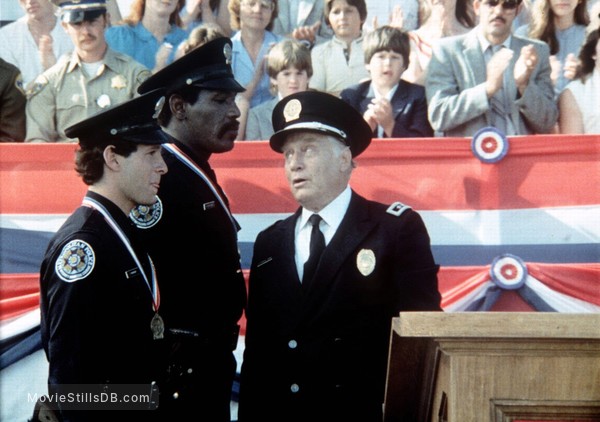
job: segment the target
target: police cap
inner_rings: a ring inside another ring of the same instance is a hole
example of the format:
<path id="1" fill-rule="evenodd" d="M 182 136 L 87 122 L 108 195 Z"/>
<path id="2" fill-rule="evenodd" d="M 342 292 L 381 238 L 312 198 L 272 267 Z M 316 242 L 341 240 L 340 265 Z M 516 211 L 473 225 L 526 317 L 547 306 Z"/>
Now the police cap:
<path id="1" fill-rule="evenodd" d="M 310 131 L 324 133 L 335 137 L 349 146 L 353 157 L 357 156 L 367 148 L 371 141 L 373 132 L 360 113 L 347 103 L 337 97 L 326 93 L 315 91 L 305 91 L 290 95 L 278 102 L 273 111 L 272 122 L 275 133 L 270 138 L 270 147 L 277 152 L 282 152 L 282 148 L 288 134 L 299 131 Z"/>
<path id="2" fill-rule="evenodd" d="M 60 7 L 61 16 L 61 20 L 66 23 L 75 23 L 92 20 L 105 13 L 106 13 L 106 0 L 52 0 L 52 3 Z"/>
<path id="3" fill-rule="evenodd" d="M 220 37 L 194 49 L 145 80 L 138 89 L 138 93 L 144 93 L 154 89 L 163 88 L 170 91 L 187 86 L 194 86 L 206 89 L 239 92 L 246 90 L 235 80 L 231 66 L 232 54 L 232 44 L 230 39 L 226 37 Z"/>
<path id="4" fill-rule="evenodd" d="M 64 133 L 70 138 L 79 138 L 79 142 L 82 147 L 92 147 L 96 144 L 102 144 L 125 141 L 140 144 L 161 144 L 167 142 L 167 137 L 157 123 L 156 118 L 165 102 L 162 90 L 155 90 L 112 107 L 85 119 L 67 128 Z"/>

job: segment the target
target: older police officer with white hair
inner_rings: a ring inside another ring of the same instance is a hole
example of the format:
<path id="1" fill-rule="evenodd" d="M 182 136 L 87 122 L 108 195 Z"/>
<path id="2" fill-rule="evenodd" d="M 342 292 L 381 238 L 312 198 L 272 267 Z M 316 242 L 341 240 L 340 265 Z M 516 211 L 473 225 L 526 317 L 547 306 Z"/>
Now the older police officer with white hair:
<path id="1" fill-rule="evenodd" d="M 288 96 L 277 104 L 273 112 L 274 135 L 270 139 L 271 149 L 283 155 L 285 172 L 293 196 L 301 206 L 292 216 L 276 223 L 259 234 L 255 243 L 249 283 L 246 342 L 241 378 L 239 417 L 240 422 L 263 421 L 381 421 L 391 319 L 401 311 L 440 311 L 440 295 L 437 284 L 437 266 L 432 255 L 428 233 L 419 213 L 398 202 L 387 205 L 365 199 L 350 188 L 349 183 L 355 158 L 370 145 L 372 132 L 360 114 L 342 100 L 324 93 L 307 91 Z"/>

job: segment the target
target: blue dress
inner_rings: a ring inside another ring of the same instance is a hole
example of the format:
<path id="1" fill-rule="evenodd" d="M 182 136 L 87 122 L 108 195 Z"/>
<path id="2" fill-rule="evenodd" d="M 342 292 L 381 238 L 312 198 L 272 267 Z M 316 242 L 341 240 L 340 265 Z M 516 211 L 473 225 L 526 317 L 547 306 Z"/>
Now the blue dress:
<path id="1" fill-rule="evenodd" d="M 232 61 L 232 68 L 235 79 L 243 86 L 245 87 L 252 81 L 256 67 L 241 40 L 241 32 L 238 31 L 232 38 L 232 50 L 233 54 Z M 265 71 L 251 99 L 250 107 L 254 107 L 271 99 L 274 98 L 269 89 L 270 85 L 270 80 L 265 68 Z M 281 37 L 269 31 L 265 31 L 264 39 L 257 60 L 257 64 L 261 63 L 263 58 L 268 52 L 271 45 L 280 41 Z"/>
<path id="2" fill-rule="evenodd" d="M 128 55 L 145 66 L 149 69 L 154 69 L 156 62 L 156 53 L 161 45 L 151 32 L 146 29 L 141 22 L 133 26 L 127 24 L 109 27 L 104 34 L 109 47 L 124 54 Z M 187 38 L 187 32 L 179 27 L 172 25 L 170 31 L 165 37 L 164 42 L 171 44 L 173 48 L 172 52 L 169 58 L 168 63 L 172 62 L 178 45 Z"/>

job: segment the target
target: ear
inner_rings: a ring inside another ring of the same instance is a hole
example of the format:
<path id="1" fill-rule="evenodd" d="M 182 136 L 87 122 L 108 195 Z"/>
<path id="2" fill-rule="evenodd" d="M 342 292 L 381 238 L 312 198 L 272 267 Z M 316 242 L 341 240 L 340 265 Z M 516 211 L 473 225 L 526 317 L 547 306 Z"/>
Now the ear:
<path id="1" fill-rule="evenodd" d="M 473 10 L 476 16 L 479 16 L 479 12 L 480 6 L 481 5 L 480 1 L 476 0 L 474 0 L 472 4 L 473 4 Z"/>
<path id="2" fill-rule="evenodd" d="M 179 94 L 174 94 L 169 97 L 169 106 L 172 114 L 176 119 L 181 120 L 185 120 L 187 114 L 184 100 Z"/>
<path id="3" fill-rule="evenodd" d="M 344 173 L 348 171 L 352 166 L 352 154 L 349 147 L 346 147 L 342 152 L 340 156 L 340 169 L 342 173 Z"/>
<path id="4" fill-rule="evenodd" d="M 103 152 L 103 156 L 105 164 L 108 168 L 115 172 L 120 170 L 119 155 L 115 153 L 114 149 L 115 149 L 114 145 L 108 145 Z"/>

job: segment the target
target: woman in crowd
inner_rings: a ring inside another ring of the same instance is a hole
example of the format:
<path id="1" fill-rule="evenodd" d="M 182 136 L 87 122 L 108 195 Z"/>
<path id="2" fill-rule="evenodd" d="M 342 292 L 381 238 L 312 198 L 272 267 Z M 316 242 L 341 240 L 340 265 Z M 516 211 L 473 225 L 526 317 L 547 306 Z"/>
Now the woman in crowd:
<path id="1" fill-rule="evenodd" d="M 232 28 L 237 31 L 232 38 L 232 67 L 235 78 L 247 91 L 241 94 L 249 101 L 249 107 L 253 107 L 273 98 L 269 89 L 269 77 L 264 71 L 264 59 L 271 45 L 278 42 L 281 38 L 270 31 L 278 11 L 276 0 L 229 0 L 229 7 Z"/>
<path id="2" fill-rule="evenodd" d="M 187 32 L 181 28 L 181 20 L 179 14 L 185 4 L 185 0 L 133 0 L 130 13 L 121 24 L 108 28 L 106 32 L 106 41 L 112 49 L 128 55 L 155 72 L 161 69 L 173 60 L 177 46 L 187 38 Z"/>
<path id="3" fill-rule="evenodd" d="M 217 24 L 220 28 L 220 32 L 230 37 L 231 32 L 230 17 L 227 0 L 187 0 L 186 4 L 180 14 L 183 22 L 183 26 L 189 33 L 196 27 L 201 24 Z"/>
<path id="4" fill-rule="evenodd" d="M 324 11 L 327 24 L 332 28 L 334 35 L 331 40 L 315 45 L 311 53 L 314 73 L 309 84 L 310 88 L 336 95 L 346 88 L 368 78 L 368 73 L 364 65 L 363 40 L 362 27 L 367 17 L 367 8 L 364 0 L 325 0 L 325 7 Z"/>
<path id="5" fill-rule="evenodd" d="M 411 83 L 424 85 L 425 77 L 425 71 L 431 58 L 433 43 L 440 38 L 463 34 L 475 27 L 475 19 L 470 0 L 422 0 L 420 10 L 420 19 L 422 23 L 419 28 L 408 33 L 411 44 L 410 63 L 402 78 Z"/>
<path id="6" fill-rule="evenodd" d="M 581 47 L 585 40 L 585 34 L 589 19 L 586 0 L 537 0 L 533 3 L 530 23 L 517 29 L 514 34 L 541 40 L 547 43 L 550 48 L 552 72 L 551 77 L 554 85 L 557 96 L 575 75 L 577 64 L 577 56 Z"/>
<path id="7" fill-rule="evenodd" d="M 427 113 L 427 104 L 424 87 L 400 79 L 409 62 L 410 46 L 408 34 L 398 29 L 390 26 L 384 26 L 365 35 L 364 50 L 366 67 L 371 75 L 371 79 L 348 88 L 342 91 L 341 98 L 362 114 L 364 118 L 374 132 L 374 136 L 380 138 L 433 137 L 433 131 L 429 123 Z"/>
<path id="8" fill-rule="evenodd" d="M 559 123 L 560 133 L 569 134 L 577 133 L 600 134 L 600 29 L 596 29 L 589 34 L 579 54 L 580 66 L 575 80 L 568 84 L 559 97 Z"/>
<path id="9" fill-rule="evenodd" d="M 269 52 L 266 58 L 266 69 L 272 85 L 272 89 L 276 96 L 271 100 L 250 109 L 247 122 L 246 135 L 246 140 L 268 140 L 274 132 L 271 118 L 274 107 L 280 100 L 291 94 L 307 90 L 309 81 L 313 73 L 310 52 L 304 44 L 292 39 L 286 39 L 274 45 Z"/>

